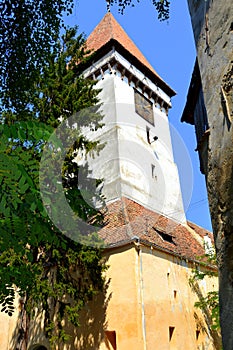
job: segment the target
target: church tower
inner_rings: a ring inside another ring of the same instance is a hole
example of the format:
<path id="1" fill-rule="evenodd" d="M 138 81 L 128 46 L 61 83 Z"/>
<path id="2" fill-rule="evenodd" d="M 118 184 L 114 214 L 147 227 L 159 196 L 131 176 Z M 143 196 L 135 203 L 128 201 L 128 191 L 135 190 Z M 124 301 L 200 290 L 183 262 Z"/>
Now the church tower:
<path id="1" fill-rule="evenodd" d="M 87 48 L 93 51 L 93 59 L 84 72 L 84 77 L 98 80 L 97 88 L 101 89 L 100 98 L 103 104 L 101 108 L 104 116 L 103 122 L 105 126 L 90 136 L 106 144 L 98 157 L 89 160 L 95 178 L 104 178 L 103 194 L 105 195 L 107 204 L 123 197 L 129 198 L 142 206 L 167 217 L 179 223 L 186 223 L 177 167 L 174 162 L 168 117 L 168 112 L 171 107 L 171 97 L 176 94 L 161 78 L 112 15 L 109 11 L 87 39 Z"/>

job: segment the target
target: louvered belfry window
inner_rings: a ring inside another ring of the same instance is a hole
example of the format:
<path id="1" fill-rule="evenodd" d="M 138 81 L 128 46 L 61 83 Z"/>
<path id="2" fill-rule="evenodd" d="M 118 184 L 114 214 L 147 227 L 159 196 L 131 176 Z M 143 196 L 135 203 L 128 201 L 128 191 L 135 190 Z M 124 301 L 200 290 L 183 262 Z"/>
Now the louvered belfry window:
<path id="1" fill-rule="evenodd" d="M 151 124 L 154 125 L 153 106 L 152 102 L 143 95 L 138 90 L 134 89 L 135 105 L 135 109 L 136 113 L 146 120 Z"/>

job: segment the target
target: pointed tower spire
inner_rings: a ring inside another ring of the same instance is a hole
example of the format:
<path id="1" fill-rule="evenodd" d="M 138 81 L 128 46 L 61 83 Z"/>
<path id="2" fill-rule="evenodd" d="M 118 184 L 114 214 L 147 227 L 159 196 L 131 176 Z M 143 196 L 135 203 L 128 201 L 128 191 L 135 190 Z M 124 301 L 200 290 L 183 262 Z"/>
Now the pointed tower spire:
<path id="1" fill-rule="evenodd" d="M 114 17 L 111 12 L 107 12 L 106 14 L 100 22 L 95 28 L 87 39 L 86 45 L 88 49 L 96 51 L 94 52 L 105 51 L 102 49 L 112 46 L 117 46 L 124 55 L 129 57 L 129 61 L 132 63 L 154 81 L 171 97 L 175 95 L 175 93 L 164 81 L 158 74 L 151 65 L 145 57 L 119 24 Z"/>

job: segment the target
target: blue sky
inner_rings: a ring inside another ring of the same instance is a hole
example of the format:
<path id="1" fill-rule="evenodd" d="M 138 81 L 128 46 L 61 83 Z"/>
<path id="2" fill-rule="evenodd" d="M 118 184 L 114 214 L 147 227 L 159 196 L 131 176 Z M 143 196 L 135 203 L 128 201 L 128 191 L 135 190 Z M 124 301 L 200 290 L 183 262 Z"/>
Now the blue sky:
<path id="1" fill-rule="evenodd" d="M 198 155 L 195 151 L 196 145 L 195 135 L 193 126 L 180 122 L 180 120 L 185 103 L 193 67 L 195 60 L 195 47 L 186 0 L 171 1 L 171 10 L 169 22 L 162 22 L 158 21 L 156 11 L 150 0 L 141 0 L 140 4 L 135 1 L 135 7 L 126 8 L 124 15 L 119 14 L 116 5 L 110 9 L 116 19 L 162 78 L 178 93 L 172 100 L 172 108 L 169 114 L 169 119 L 176 136 L 174 138 L 174 151 L 180 174 L 182 191 L 187 203 L 192 189 L 192 195 L 190 199 L 190 204 L 186 211 L 187 219 L 209 230 L 212 230 L 207 199 L 204 176 L 200 173 Z M 65 22 L 71 25 L 78 24 L 80 32 L 84 32 L 88 36 L 106 13 L 106 4 L 105 0 L 78 0 L 75 6 L 73 13 Z M 187 166 L 187 153 L 190 161 L 190 167 Z M 185 155 L 184 148 L 188 150 Z"/>

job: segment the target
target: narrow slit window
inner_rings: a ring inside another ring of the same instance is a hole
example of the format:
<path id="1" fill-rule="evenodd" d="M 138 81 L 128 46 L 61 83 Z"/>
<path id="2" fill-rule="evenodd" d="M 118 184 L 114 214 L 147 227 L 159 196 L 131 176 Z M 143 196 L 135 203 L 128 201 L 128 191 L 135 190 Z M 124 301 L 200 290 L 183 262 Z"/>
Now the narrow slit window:
<path id="1" fill-rule="evenodd" d="M 173 337 L 175 329 L 175 327 L 171 326 L 169 328 L 169 341 L 171 341 Z"/>
<path id="2" fill-rule="evenodd" d="M 196 330 L 196 340 L 198 340 L 200 335 L 200 330 Z"/>
<path id="3" fill-rule="evenodd" d="M 147 125 L 146 128 L 147 141 L 150 145 L 151 142 L 150 141 L 150 129 Z"/>
<path id="4" fill-rule="evenodd" d="M 155 174 L 155 165 L 151 164 L 152 178 L 154 178 Z"/>

